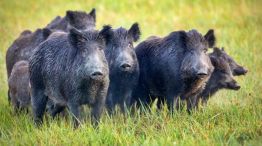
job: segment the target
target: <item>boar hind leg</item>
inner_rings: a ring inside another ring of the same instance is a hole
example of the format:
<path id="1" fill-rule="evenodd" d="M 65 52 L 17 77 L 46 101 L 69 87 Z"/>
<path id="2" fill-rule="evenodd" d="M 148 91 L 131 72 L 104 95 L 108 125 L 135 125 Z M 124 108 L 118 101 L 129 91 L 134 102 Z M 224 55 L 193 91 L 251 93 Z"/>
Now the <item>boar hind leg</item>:
<path id="1" fill-rule="evenodd" d="M 20 111 L 20 103 L 16 100 L 14 101 L 13 99 L 12 102 L 14 109 L 14 111 L 17 115 Z"/>
<path id="2" fill-rule="evenodd" d="M 47 100 L 48 97 L 44 95 L 44 90 L 40 89 L 32 89 L 32 98 L 31 96 L 32 108 L 34 117 L 34 121 L 36 125 L 41 125 L 43 121 L 43 115 L 45 111 Z"/>
<path id="3" fill-rule="evenodd" d="M 20 104 L 15 95 L 9 92 L 10 97 L 10 101 L 14 109 L 15 114 L 19 113 L 20 105 Z"/>
<path id="4" fill-rule="evenodd" d="M 20 107 L 19 111 L 27 114 L 28 112 L 29 114 L 29 109 L 28 104 L 30 103 L 20 101 Z"/>
<path id="5" fill-rule="evenodd" d="M 11 103 L 10 90 L 8 88 L 8 103 L 10 104 Z"/>

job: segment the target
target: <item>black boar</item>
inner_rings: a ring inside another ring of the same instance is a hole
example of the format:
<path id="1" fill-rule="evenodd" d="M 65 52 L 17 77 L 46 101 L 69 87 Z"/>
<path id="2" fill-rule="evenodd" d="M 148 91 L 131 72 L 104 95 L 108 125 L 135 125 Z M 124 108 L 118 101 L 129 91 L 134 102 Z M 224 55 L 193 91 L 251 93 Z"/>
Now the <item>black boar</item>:
<path id="1" fill-rule="evenodd" d="M 235 60 L 225 52 L 224 48 L 222 48 L 219 53 L 221 53 L 221 57 L 225 59 L 229 64 L 230 67 L 233 74 L 233 76 L 237 76 L 244 75 L 248 72 L 248 70 L 242 66 L 241 66 L 238 64 L 237 64 Z"/>
<path id="2" fill-rule="evenodd" d="M 8 80 L 8 84 L 10 93 L 10 96 L 11 102 L 14 108 L 15 112 L 17 112 L 21 110 L 28 110 L 28 108 L 30 104 L 30 99 L 29 80 L 29 66 L 28 61 L 21 60 L 16 63 L 13 68 L 10 76 Z"/>
<path id="3" fill-rule="evenodd" d="M 66 11 L 66 17 L 65 15 L 62 19 L 60 16 L 58 16 L 47 25 L 46 28 L 57 30 L 59 30 L 67 32 L 73 27 L 79 30 L 95 29 L 96 17 L 96 11 L 97 10 L 93 9 L 89 12 L 91 13 L 87 13 L 82 11 L 72 11 L 70 10 Z"/>
<path id="4" fill-rule="evenodd" d="M 106 50 L 105 51 L 106 57 L 109 64 L 109 73 L 110 81 L 108 93 L 106 103 L 109 112 L 111 115 L 116 105 L 120 105 L 121 110 L 124 114 L 127 107 L 130 103 L 130 101 L 133 89 L 138 82 L 139 72 L 139 67 L 135 51 L 133 46 L 133 42 L 135 42 L 139 39 L 140 35 L 140 30 L 138 24 L 134 23 L 129 30 L 121 27 L 112 31 L 111 34 L 112 35 L 111 40 L 108 41 Z"/>
<path id="5" fill-rule="evenodd" d="M 69 33 L 60 34 L 58 37 L 53 36 L 39 46 L 34 54 L 30 59 L 29 66 L 32 95 L 31 99 L 34 116 L 34 120 L 37 125 L 42 123 L 44 111 L 45 111 L 46 105 L 48 99 L 62 108 L 68 107 L 73 116 L 75 126 L 79 125 L 79 107 L 84 104 L 89 104 L 92 108 L 91 115 L 92 123 L 96 125 L 100 119 L 100 115 L 104 106 L 105 101 L 109 84 L 109 71 L 107 61 L 104 54 L 105 43 L 109 38 L 108 32 L 110 31 L 111 27 L 105 26 L 100 32 L 92 30 L 81 32 L 75 29 L 71 29 Z"/>
<path id="6" fill-rule="evenodd" d="M 20 35 L 13 43 L 8 49 L 6 55 L 6 61 L 7 75 L 8 79 L 10 75 L 13 67 L 15 63 L 21 60 L 28 60 L 32 54 L 35 48 L 42 42 L 47 39 L 50 34 L 52 33 L 50 30 L 46 29 L 37 29 L 36 31 L 32 33 L 30 30 L 26 30 L 21 33 Z M 9 88 L 8 91 L 8 100 L 10 103 L 10 97 Z"/>
<path id="7" fill-rule="evenodd" d="M 233 60 L 225 51 L 215 47 L 213 52 L 209 54 L 209 56 L 214 67 L 214 71 L 211 76 L 203 92 L 197 96 L 195 100 L 193 102 L 194 105 L 193 106 L 197 108 L 198 106 L 199 100 L 202 99 L 202 103 L 205 104 L 206 104 L 209 98 L 213 95 L 219 90 L 224 89 L 238 90 L 241 88 L 240 87 L 234 79 L 233 77 L 233 73 L 231 73 L 235 71 L 235 65 L 233 65 L 233 68 L 231 68 L 230 63 L 235 62 L 232 64 L 236 64 L 235 61 L 230 61 L 224 57 L 229 58 L 231 59 L 229 60 Z M 238 65 L 239 66 L 236 68 L 244 68 Z M 187 103 L 190 104 L 192 103 Z"/>
<path id="8" fill-rule="evenodd" d="M 150 103 L 152 98 L 159 98 L 166 101 L 170 111 L 173 112 L 174 103 L 174 99 L 177 99 L 177 97 L 182 96 L 185 98 L 189 98 L 196 95 L 203 90 L 205 83 L 208 79 L 213 71 L 213 67 L 207 54 L 206 53 L 207 49 L 213 47 L 215 43 L 215 38 L 213 30 L 209 30 L 205 36 L 203 36 L 195 30 L 192 30 L 188 32 L 183 31 L 179 31 L 173 32 L 164 38 L 152 37 L 148 40 L 141 43 L 135 48 L 140 68 L 140 73 L 139 82 L 134 95 L 135 101 L 139 101 L 143 103 Z"/>
<path id="9" fill-rule="evenodd" d="M 35 48 L 42 42 L 48 38 L 48 37 L 52 32 L 48 29 L 37 29 L 36 31 L 32 33 L 31 31 L 27 30 L 21 33 L 21 34 L 13 43 L 8 49 L 6 55 L 6 61 L 7 73 L 9 79 L 9 77 L 14 64 L 19 61 L 22 60 L 28 60 L 32 54 Z"/>

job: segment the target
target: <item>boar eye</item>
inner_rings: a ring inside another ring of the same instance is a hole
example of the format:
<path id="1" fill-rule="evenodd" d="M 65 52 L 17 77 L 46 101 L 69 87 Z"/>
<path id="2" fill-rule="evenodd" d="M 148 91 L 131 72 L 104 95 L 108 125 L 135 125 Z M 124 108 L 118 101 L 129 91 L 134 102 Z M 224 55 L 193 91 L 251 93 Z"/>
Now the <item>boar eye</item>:
<path id="1" fill-rule="evenodd" d="M 221 71 L 223 74 L 227 74 L 227 71 L 225 70 L 221 70 Z"/>
<path id="2" fill-rule="evenodd" d="M 133 48 L 133 44 L 131 43 L 129 43 L 128 46 L 129 48 Z"/>
<path id="3" fill-rule="evenodd" d="M 206 48 L 204 48 L 204 53 L 207 53 L 208 49 Z"/>
<path id="4" fill-rule="evenodd" d="M 99 47 L 96 49 L 100 50 L 103 50 L 103 47 Z"/>

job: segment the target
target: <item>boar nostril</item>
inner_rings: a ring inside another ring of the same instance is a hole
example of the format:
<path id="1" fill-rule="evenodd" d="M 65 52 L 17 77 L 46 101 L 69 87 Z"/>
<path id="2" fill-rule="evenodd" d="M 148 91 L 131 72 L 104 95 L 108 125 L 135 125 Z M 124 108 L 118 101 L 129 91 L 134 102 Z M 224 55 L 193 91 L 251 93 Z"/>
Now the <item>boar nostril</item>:
<path id="1" fill-rule="evenodd" d="M 94 77 L 98 76 L 102 76 L 103 75 L 102 72 L 101 72 L 98 71 L 93 73 L 90 75 Z"/>
<path id="2" fill-rule="evenodd" d="M 208 73 L 203 72 L 199 72 L 198 74 L 197 72 L 197 77 L 199 78 L 203 78 L 208 75 L 206 74 Z"/>
<path id="3" fill-rule="evenodd" d="M 238 84 L 234 79 L 233 81 L 232 81 L 228 83 L 228 87 L 229 89 L 238 90 L 242 87 L 239 85 Z"/>
<path id="4" fill-rule="evenodd" d="M 248 71 L 247 69 L 244 69 L 244 70 L 245 75 Z"/>
<path id="5" fill-rule="evenodd" d="M 239 85 L 236 85 L 235 89 L 237 90 L 241 88 Z"/>
<path id="6" fill-rule="evenodd" d="M 120 66 L 120 67 L 124 69 L 130 68 L 132 66 L 129 64 L 125 63 Z"/>
<path id="7" fill-rule="evenodd" d="M 233 87 L 234 90 L 238 90 L 242 87 L 236 83 L 235 83 Z"/>

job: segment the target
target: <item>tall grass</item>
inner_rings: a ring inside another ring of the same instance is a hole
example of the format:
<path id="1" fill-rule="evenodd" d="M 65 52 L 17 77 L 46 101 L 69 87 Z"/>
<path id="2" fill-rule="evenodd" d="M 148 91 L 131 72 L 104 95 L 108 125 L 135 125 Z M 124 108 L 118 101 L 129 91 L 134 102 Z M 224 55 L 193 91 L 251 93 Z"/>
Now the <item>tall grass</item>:
<path id="1" fill-rule="evenodd" d="M 0 145 L 81 145 L 85 144 L 92 145 L 243 145 L 262 145 L 262 80 L 262 47 L 262 27 L 262 2 L 257 0 L 233 0 L 229 1 L 225 0 L 215 0 L 211 1 L 203 0 L 172 0 L 168 1 L 140 0 L 127 1 L 117 0 L 103 0 L 99 1 L 93 0 L 85 1 L 55 0 L 42 0 L 38 1 L 30 0 L 25 1 L 7 0 L 0 0 L 0 7 L 0 121 Z M 172 117 L 167 113 L 166 109 L 159 112 L 157 112 L 154 105 L 152 112 L 141 113 L 138 110 L 134 115 L 125 117 L 120 114 L 110 117 L 104 113 L 99 129 L 95 129 L 90 125 L 89 112 L 85 113 L 84 124 L 78 129 L 74 130 L 69 117 L 63 117 L 53 120 L 46 115 L 44 125 L 40 128 L 34 128 L 31 114 L 27 114 L 15 115 L 12 109 L 7 102 L 7 84 L 5 62 L 5 54 L 7 49 L 20 32 L 26 29 L 34 30 L 45 26 L 52 19 L 57 15 L 63 16 L 68 9 L 90 11 L 94 6 L 97 10 L 97 28 L 99 29 L 105 24 L 110 24 L 114 27 L 130 27 L 132 23 L 139 22 L 142 32 L 142 37 L 141 41 L 151 35 L 165 36 L 172 31 L 183 29 L 183 30 L 196 29 L 205 34 L 209 28 L 214 28 L 218 40 L 216 44 L 220 47 L 224 46 L 226 50 L 238 63 L 243 65 L 249 69 L 249 73 L 245 76 L 236 78 L 241 86 L 240 91 L 222 91 L 218 93 L 209 101 L 208 106 L 192 113 L 190 116 L 184 111 L 176 113 Z"/>

